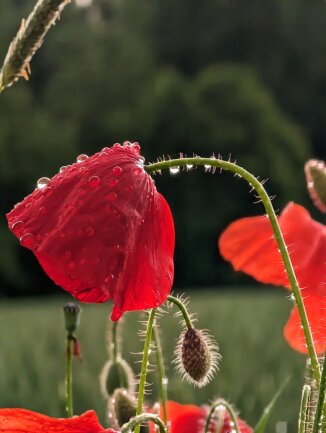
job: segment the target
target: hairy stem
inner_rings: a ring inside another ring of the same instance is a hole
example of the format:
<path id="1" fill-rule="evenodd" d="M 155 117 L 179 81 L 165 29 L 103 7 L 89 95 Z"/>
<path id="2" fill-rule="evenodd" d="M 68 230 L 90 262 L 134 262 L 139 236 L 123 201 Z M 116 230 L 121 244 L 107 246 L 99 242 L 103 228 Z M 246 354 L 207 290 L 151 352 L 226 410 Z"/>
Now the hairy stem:
<path id="1" fill-rule="evenodd" d="M 308 385 L 306 383 L 303 387 L 301 401 L 300 407 L 299 420 L 298 433 L 305 433 L 306 430 L 307 418 L 308 405 L 311 392 L 311 387 Z"/>
<path id="2" fill-rule="evenodd" d="M 188 329 L 194 328 L 189 314 L 184 304 L 181 299 L 178 299 L 178 298 L 171 295 L 170 294 L 167 298 L 168 301 L 176 305 L 179 309 L 186 323 Z"/>
<path id="3" fill-rule="evenodd" d="M 235 430 L 236 433 L 240 433 L 240 429 L 238 423 L 237 417 L 235 412 L 233 408 L 228 402 L 223 399 L 219 399 L 214 402 L 214 403 L 211 408 L 208 416 L 206 420 L 205 428 L 204 432 L 209 433 L 209 428 L 213 417 L 217 408 L 219 407 L 223 407 L 229 414 L 230 415 L 233 426 L 232 430 Z M 224 417 L 224 413 L 223 411 L 223 415 Z"/>
<path id="4" fill-rule="evenodd" d="M 324 357 L 323 364 L 321 378 L 319 389 L 319 391 L 316 411 L 315 416 L 313 429 L 313 433 L 318 433 L 319 431 L 323 433 L 326 432 L 326 420 L 324 419 L 325 411 L 325 404 L 326 382 L 326 353 Z"/>
<path id="5" fill-rule="evenodd" d="M 145 389 L 147 372 L 149 356 L 150 352 L 150 347 L 152 336 L 152 332 L 154 324 L 155 317 L 156 311 L 156 307 L 150 311 L 148 322 L 147 325 L 147 329 L 145 338 L 143 354 L 141 370 L 140 380 L 138 392 L 138 398 L 137 403 L 136 416 L 141 415 L 144 398 Z M 135 433 L 140 433 L 140 424 L 135 425 Z"/>
<path id="6" fill-rule="evenodd" d="M 140 430 L 140 425 L 149 421 L 154 422 L 158 427 L 159 432 L 162 433 L 166 433 L 166 431 L 164 425 L 162 421 L 157 415 L 147 413 L 143 413 L 145 414 L 137 415 L 131 419 L 128 423 L 124 424 L 121 428 L 121 433 L 129 433 L 134 429 L 135 433 L 139 427 Z"/>
<path id="7" fill-rule="evenodd" d="M 162 409 L 163 416 L 163 420 L 168 432 L 168 418 L 166 402 L 167 402 L 167 378 L 165 375 L 164 361 L 161 343 L 160 341 L 159 330 L 154 326 L 153 330 L 153 334 L 155 346 L 156 358 L 157 371 L 158 375 L 159 390 Z"/>
<path id="8" fill-rule="evenodd" d="M 259 180 L 245 169 L 229 161 L 223 161 L 222 159 L 194 157 L 192 158 L 182 158 L 163 161 L 155 163 L 145 166 L 145 170 L 149 173 L 175 167 L 190 165 L 198 166 L 217 167 L 230 171 L 245 179 L 257 192 L 262 202 L 268 217 L 270 221 L 277 244 L 282 257 L 285 268 L 293 293 L 296 305 L 298 309 L 309 355 L 311 359 L 313 375 L 317 382 L 320 383 L 320 369 L 316 352 L 303 300 L 298 283 L 281 229 L 280 228 L 271 200 L 263 186 Z"/>

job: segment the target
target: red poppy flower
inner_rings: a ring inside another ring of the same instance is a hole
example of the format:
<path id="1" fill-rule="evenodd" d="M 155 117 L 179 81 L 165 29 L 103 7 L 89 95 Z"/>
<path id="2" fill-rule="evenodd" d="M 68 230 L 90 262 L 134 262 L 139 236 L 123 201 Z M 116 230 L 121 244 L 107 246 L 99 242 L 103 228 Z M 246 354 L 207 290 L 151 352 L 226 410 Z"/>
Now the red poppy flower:
<path id="1" fill-rule="evenodd" d="M 167 410 L 170 427 L 170 433 L 202 433 L 209 411 L 208 407 L 200 407 L 193 405 L 183 405 L 173 401 L 167 401 Z M 230 417 L 227 411 L 223 411 L 223 423 L 218 433 L 228 433 L 233 430 Z M 252 433 L 252 429 L 242 420 L 238 418 L 239 427 L 241 433 Z M 216 432 L 216 428 L 212 424 L 211 433 Z M 155 433 L 155 428 L 151 424 L 151 433 Z M 163 419 L 162 411 L 160 409 L 160 417 Z"/>
<path id="2" fill-rule="evenodd" d="M 80 301 L 100 303 L 112 299 L 114 304 L 111 320 L 118 320 L 125 311 L 153 308 L 164 302 L 170 291 L 173 280 L 174 223 L 169 207 L 162 195 L 158 193 L 153 180 L 144 170 L 144 159 L 140 155 L 139 144 L 126 142 L 123 146 L 117 144 L 90 157 L 83 155 L 77 158 L 77 163 L 61 169 L 51 180 L 43 178 L 38 181 L 38 187 L 7 215 L 10 229 L 20 240 L 22 245 L 32 250 L 46 273 L 60 286 L 69 292 Z"/>
<path id="3" fill-rule="evenodd" d="M 302 293 L 317 353 L 325 352 L 326 336 L 326 317 L 325 313 L 326 301 L 325 271 L 326 255 L 326 226 L 312 219 L 308 211 L 301 206 L 290 202 L 283 211 L 278 219 Z M 259 216 L 240 219 L 234 222 L 224 231 L 219 240 L 220 252 L 225 259 L 231 262 L 235 270 L 240 270 L 264 283 L 280 285 L 290 289 L 290 286 L 278 248 L 268 218 L 264 216 Z M 295 349 L 303 353 L 307 353 L 304 337 L 296 307 L 295 307 L 285 328 L 285 336 L 290 345 Z"/>
<path id="4" fill-rule="evenodd" d="M 38 413 L 23 409 L 0 409 L 0 432 L 7 433 L 89 433 L 118 433 L 111 429 L 105 429 L 100 425 L 97 417 L 94 411 L 88 411 L 81 415 L 67 419 L 61 418 L 52 418 Z"/>

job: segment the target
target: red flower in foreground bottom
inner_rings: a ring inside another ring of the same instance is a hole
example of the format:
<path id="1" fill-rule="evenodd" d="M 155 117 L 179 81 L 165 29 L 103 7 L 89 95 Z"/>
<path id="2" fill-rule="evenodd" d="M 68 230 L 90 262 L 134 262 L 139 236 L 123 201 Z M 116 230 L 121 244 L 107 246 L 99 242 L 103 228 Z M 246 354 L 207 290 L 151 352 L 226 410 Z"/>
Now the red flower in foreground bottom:
<path id="1" fill-rule="evenodd" d="M 325 281 L 326 245 L 326 226 L 311 219 L 309 212 L 301 206 L 290 202 L 283 211 L 278 219 L 296 274 L 300 286 L 317 353 L 324 353 L 326 345 L 326 290 Z M 261 282 L 284 286 L 290 289 L 290 286 L 268 217 L 260 216 L 240 219 L 234 222 L 224 231 L 219 240 L 220 252 L 225 259 L 231 262 L 235 270 L 241 270 Z M 284 331 L 286 339 L 293 348 L 303 353 L 307 353 L 304 337 L 297 309 L 295 306 Z"/>
<path id="2" fill-rule="evenodd" d="M 80 416 L 76 416 L 68 419 L 58 418 L 52 418 L 38 413 L 23 409 L 0 409 L 0 432 L 7 433 L 118 433 L 111 429 L 105 430 L 99 423 L 97 416 L 94 411 L 88 411 Z"/>
<path id="3" fill-rule="evenodd" d="M 192 405 L 183 405 L 173 401 L 167 401 L 167 411 L 170 424 L 170 433 L 202 433 L 209 411 L 209 409 Z M 220 430 L 218 430 L 219 433 L 228 433 L 233 430 L 230 417 L 227 411 L 223 411 L 224 418 Z M 252 429 L 242 420 L 238 418 L 239 427 L 241 433 L 252 433 Z M 211 431 L 212 433 L 217 431 L 214 425 L 213 424 Z M 154 433 L 155 429 L 151 423 L 151 429 L 150 433 Z M 160 417 L 163 419 L 162 411 L 160 409 Z"/>
<path id="4" fill-rule="evenodd" d="M 51 179 L 43 178 L 38 181 L 38 188 L 14 208 L 7 216 L 10 229 L 20 240 L 22 245 L 32 250 L 46 273 L 60 286 L 69 292 L 80 301 L 100 303 L 112 299 L 114 304 L 111 320 L 118 320 L 125 311 L 146 309 L 156 307 L 165 301 L 171 289 L 173 278 L 174 227 L 173 220 L 169 207 L 162 195 L 158 193 L 152 179 L 144 170 L 144 159 L 140 155 L 140 148 L 138 144 L 125 143 L 122 147 L 117 144 L 110 148 L 106 148 L 89 158 L 85 154 L 78 157 L 76 163 L 63 169 Z"/>

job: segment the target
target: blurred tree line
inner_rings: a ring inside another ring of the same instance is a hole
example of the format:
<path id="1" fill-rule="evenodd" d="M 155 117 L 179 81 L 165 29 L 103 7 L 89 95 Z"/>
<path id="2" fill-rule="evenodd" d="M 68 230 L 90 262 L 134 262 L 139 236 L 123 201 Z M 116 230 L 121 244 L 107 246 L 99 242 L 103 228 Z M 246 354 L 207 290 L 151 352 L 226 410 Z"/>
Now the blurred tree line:
<path id="1" fill-rule="evenodd" d="M 65 9 L 60 22 L 50 32 L 43 47 L 32 62 L 32 74 L 29 84 L 22 81 L 0 95 L 0 134 L 1 242 L 0 259 L 1 295 L 43 294 L 53 290 L 53 286 L 43 273 L 30 252 L 21 247 L 7 229 L 5 213 L 33 189 L 38 178 L 55 174 L 59 167 L 72 162 L 79 153 L 93 153 L 118 141 L 139 141 L 147 161 L 154 161 L 158 156 L 196 153 L 203 156 L 221 153 L 226 160 L 229 155 L 261 178 L 269 178 L 267 189 L 270 194 L 276 194 L 275 207 L 280 210 L 290 199 L 309 206 L 303 175 L 303 164 L 308 157 L 325 157 L 326 121 L 325 101 L 326 95 L 326 7 L 323 1 L 289 0 L 204 0 L 94 0 L 89 7 L 80 8 L 74 3 Z M 239 217 L 263 212 L 261 205 L 252 205 L 255 199 L 244 182 L 227 173 L 212 175 L 198 169 L 175 177 L 165 174 L 156 177 L 157 186 L 170 203 L 175 218 L 177 238 L 176 255 L 176 287 L 230 284 L 251 281 L 235 274 L 219 257 L 216 244 L 218 235 L 229 222 Z M 34 4 L 34 0 L 0 0 L 0 56 L 4 58 L 7 48 L 19 25 Z"/>

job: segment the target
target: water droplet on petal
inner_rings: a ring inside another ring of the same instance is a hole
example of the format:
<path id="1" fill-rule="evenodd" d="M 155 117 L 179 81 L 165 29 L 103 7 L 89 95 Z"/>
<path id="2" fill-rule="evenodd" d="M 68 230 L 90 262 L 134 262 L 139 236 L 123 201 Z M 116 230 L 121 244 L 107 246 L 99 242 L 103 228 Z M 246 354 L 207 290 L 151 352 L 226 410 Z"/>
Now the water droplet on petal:
<path id="1" fill-rule="evenodd" d="M 17 235 L 21 234 L 24 227 L 24 222 L 22 221 L 17 221 L 11 226 L 11 230 Z"/>
<path id="2" fill-rule="evenodd" d="M 20 239 L 20 241 L 21 245 L 22 245 L 29 248 L 33 248 L 36 246 L 36 242 L 35 235 L 32 233 L 25 233 Z"/>
<path id="3" fill-rule="evenodd" d="M 174 174 L 172 175 L 179 173 L 179 169 L 180 171 L 179 167 L 171 167 L 169 168 L 170 174 Z"/>
<path id="4" fill-rule="evenodd" d="M 43 215 L 47 214 L 47 209 L 45 207 L 41 206 L 38 211 L 38 215 Z"/>
<path id="5" fill-rule="evenodd" d="M 59 173 L 61 173 L 69 166 L 62 166 L 61 168 L 60 166 Z"/>
<path id="6" fill-rule="evenodd" d="M 137 221 L 138 226 L 142 225 L 144 223 L 144 219 L 142 218 Z"/>
<path id="7" fill-rule="evenodd" d="M 88 181 L 90 186 L 95 188 L 96 187 L 101 183 L 101 179 L 97 176 L 91 176 Z"/>
<path id="8" fill-rule="evenodd" d="M 67 260 L 71 258 L 72 254 L 71 251 L 67 250 L 66 250 L 64 254 L 64 258 Z"/>
<path id="9" fill-rule="evenodd" d="M 53 190 L 52 187 L 45 187 L 43 190 L 43 194 L 47 196 L 52 194 Z"/>
<path id="10" fill-rule="evenodd" d="M 122 173 L 122 168 L 118 166 L 115 166 L 112 170 L 113 174 L 116 176 L 120 176 Z"/>
<path id="11" fill-rule="evenodd" d="M 121 147 L 120 143 L 115 143 L 113 146 L 113 148 L 117 148 Z"/>
<path id="12" fill-rule="evenodd" d="M 109 274 L 104 280 L 104 282 L 108 284 L 109 283 L 113 281 L 114 280 L 114 276 L 113 274 Z"/>
<path id="13" fill-rule="evenodd" d="M 95 231 L 93 227 L 91 226 L 87 226 L 85 229 L 85 235 L 89 237 L 92 237 L 94 235 Z"/>
<path id="14" fill-rule="evenodd" d="M 76 266 L 75 262 L 70 262 L 68 265 L 68 269 L 70 270 L 74 270 L 76 267 Z"/>
<path id="15" fill-rule="evenodd" d="M 115 187 L 118 183 L 118 179 L 114 178 L 116 179 L 112 179 L 108 180 L 108 184 L 110 188 L 111 188 Z"/>
<path id="16" fill-rule="evenodd" d="M 114 192 L 110 192 L 107 196 L 108 200 L 111 201 L 115 201 L 117 198 L 117 194 Z"/>
<path id="17" fill-rule="evenodd" d="M 31 204 L 30 202 L 26 204 L 25 207 L 26 208 L 28 208 L 32 206 L 32 202 Z"/>
<path id="18" fill-rule="evenodd" d="M 44 177 L 40 178 L 37 182 L 37 187 L 38 189 L 42 189 L 46 187 L 50 181 L 51 180 L 47 177 Z"/>
<path id="19" fill-rule="evenodd" d="M 88 160 L 88 155 L 84 154 L 80 154 L 77 158 L 76 162 L 77 160 L 77 164 L 78 163 L 84 162 L 87 158 Z"/>

